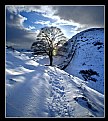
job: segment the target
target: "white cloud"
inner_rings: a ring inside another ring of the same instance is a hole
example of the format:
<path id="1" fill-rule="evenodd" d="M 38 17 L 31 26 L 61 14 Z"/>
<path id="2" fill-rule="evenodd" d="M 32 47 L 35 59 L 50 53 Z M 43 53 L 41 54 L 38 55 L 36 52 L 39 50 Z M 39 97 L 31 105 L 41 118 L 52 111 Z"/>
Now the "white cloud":
<path id="1" fill-rule="evenodd" d="M 29 26 L 29 27 L 31 30 L 36 28 L 33 26 Z"/>
<path id="2" fill-rule="evenodd" d="M 59 26 L 57 27 L 64 25 L 69 25 L 78 27 L 78 28 L 82 26 L 83 25 L 78 24 L 80 23 L 75 22 L 71 19 L 69 20 L 61 19 L 59 15 L 55 14 L 57 13 L 57 5 L 54 10 L 54 6 L 48 5 L 43 5 L 35 6 L 27 5 L 29 6 L 25 5 L 26 6 L 22 5 L 18 6 L 19 5 L 14 5 L 12 6 L 7 6 L 7 9 L 12 12 L 19 12 L 17 11 L 22 12 L 20 11 L 32 12 L 30 11 L 40 12 L 42 16 L 46 17 L 54 21 L 55 22 L 40 20 L 41 21 L 36 21 L 35 24 L 38 24 L 50 26 Z M 23 23 L 26 19 L 27 21 L 27 18 L 20 16 L 19 15 L 20 19 L 20 24 L 23 28 Z M 24 29 L 28 30 L 30 30 L 33 28 L 29 27 Z"/>
<path id="3" fill-rule="evenodd" d="M 36 28 L 34 26 L 30 26 L 30 24 L 28 28 L 23 28 L 26 30 L 30 31 Z"/>
<path id="4" fill-rule="evenodd" d="M 50 18 L 49 19 L 48 21 L 40 20 L 35 22 L 35 24 L 39 24 L 47 26 L 55 26 L 61 29 L 65 35 L 67 37 L 75 34 L 85 29 L 92 27 L 94 27 L 94 25 L 98 27 L 99 24 L 103 22 L 101 22 L 103 19 L 103 15 L 101 11 L 101 9 L 95 8 L 92 11 L 92 7 L 88 9 L 84 7 L 83 6 L 78 9 L 77 5 L 76 7 L 71 7 L 65 6 L 67 7 L 60 6 L 42 5 L 10 5 L 6 6 L 6 8 L 11 13 L 9 18 L 10 20 L 6 22 L 6 25 L 10 26 L 10 31 L 14 31 L 13 33 L 9 32 L 10 35 L 13 34 L 13 41 L 17 35 L 17 39 L 21 39 L 19 43 L 24 41 L 27 42 L 28 40 L 28 43 L 33 40 L 33 42 L 36 36 L 39 32 L 39 30 L 35 31 L 35 27 L 34 26 L 30 26 L 25 28 L 24 25 L 24 21 L 28 20 L 27 19 L 27 18 L 20 15 L 20 12 L 24 11 L 26 12 L 30 12 L 35 11 L 33 12 L 38 12 L 44 17 Z M 71 27 L 69 28 L 65 28 L 67 25 Z M 102 14 L 100 17 L 100 13 Z M 99 9 L 100 11 L 100 12 L 98 11 Z M 98 18 L 99 20 L 96 19 Z M 30 31 L 33 30 L 32 32 Z M 93 13 L 94 11 L 94 15 Z M 20 40 L 16 40 L 18 41 Z"/>
<path id="5" fill-rule="evenodd" d="M 10 15 L 9 19 L 7 16 L 6 20 L 6 24 L 11 27 L 17 27 L 15 28 L 25 29 L 23 25 L 24 21 L 28 19 L 27 18 L 22 16 L 19 14 L 15 15 L 17 14 L 9 13 L 9 17 Z"/>
<path id="6" fill-rule="evenodd" d="M 36 12 L 40 12 L 43 16 L 51 19 L 58 20 L 58 24 L 60 24 L 60 22 L 64 22 L 62 21 L 64 20 L 69 22 L 67 23 L 71 25 L 72 22 L 75 26 L 79 26 L 75 24 L 79 24 L 77 23 L 81 24 L 79 25 L 84 24 L 94 26 L 102 26 L 103 24 L 103 6 L 70 6 L 62 5 L 64 6 L 48 5 L 9 5 L 5 7 L 9 10 L 9 11 L 17 14 L 19 12 L 24 11 L 29 12 L 33 11 Z M 67 22 L 63 23 L 62 24 L 67 24 L 65 23 Z"/>
<path id="7" fill-rule="evenodd" d="M 17 48 L 24 48 L 22 47 L 27 48 L 31 49 L 30 48 L 31 44 L 34 42 L 37 35 L 37 31 L 30 31 L 30 30 L 36 28 L 33 26 L 29 26 L 29 31 L 23 26 L 24 21 L 28 19 L 18 14 L 17 15 L 12 13 L 8 13 L 8 16 L 6 18 L 6 41 L 10 46 L 10 44 Z M 13 16 L 13 18 L 12 20 L 10 16 Z"/>
<path id="8" fill-rule="evenodd" d="M 9 12 L 16 14 L 17 14 L 18 11 L 17 10 L 15 6 L 13 5 L 7 5 L 6 8 Z"/>
<path id="9" fill-rule="evenodd" d="M 40 20 L 33 23 L 37 24 L 46 25 L 50 25 L 52 23 L 50 21 L 46 21 Z"/>
<path id="10" fill-rule="evenodd" d="M 43 16 L 47 17 L 48 15 L 48 17 L 54 15 L 54 13 L 57 11 L 53 9 L 53 6 L 49 5 L 7 5 L 6 8 L 7 9 L 12 13 L 18 14 L 16 13 L 24 11 L 28 12 L 30 12 L 34 11 L 35 12 L 39 12 L 43 14 Z"/>
<path id="11" fill-rule="evenodd" d="M 55 23 L 59 25 L 66 25 L 79 26 L 81 24 L 78 23 L 73 22 L 75 21 L 70 20 L 66 20 L 58 18 Z"/>
<path id="12" fill-rule="evenodd" d="M 18 19 L 18 24 L 22 26 L 24 28 L 23 24 L 26 19 L 27 21 L 27 18 L 22 16 L 19 14 L 18 13 L 19 21 Z"/>
<path id="13" fill-rule="evenodd" d="M 78 23 L 73 22 L 75 21 L 69 20 L 60 19 L 59 16 L 53 16 L 52 18 L 48 18 L 55 21 L 53 22 L 48 21 L 40 20 L 33 23 L 38 24 L 50 26 L 58 26 L 56 25 L 60 26 L 65 25 L 80 26 L 80 24 Z"/>

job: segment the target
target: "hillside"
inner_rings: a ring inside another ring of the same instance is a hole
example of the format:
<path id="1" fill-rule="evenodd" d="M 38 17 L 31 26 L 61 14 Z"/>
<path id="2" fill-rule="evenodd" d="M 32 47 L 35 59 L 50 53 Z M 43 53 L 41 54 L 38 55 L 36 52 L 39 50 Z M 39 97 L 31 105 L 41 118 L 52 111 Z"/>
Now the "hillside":
<path id="1" fill-rule="evenodd" d="M 73 57 L 70 63 L 66 69 L 65 67 L 65 71 L 86 81 L 88 86 L 104 94 L 104 29 L 102 28 L 92 28 L 79 33 L 72 37 L 68 42 L 72 49 L 72 46 L 74 46 L 72 50 L 73 53 L 75 49 L 75 52 Z"/>
<path id="2" fill-rule="evenodd" d="M 42 64 L 45 60 L 41 58 L 35 57 L 35 61 L 31 58 L 22 52 L 19 52 L 15 50 L 14 51 L 10 49 L 6 49 L 6 117 L 73 117 L 77 118 L 78 117 L 104 117 L 104 95 L 94 90 L 86 85 L 86 82 L 75 76 L 71 75 L 67 73 L 63 70 L 61 70 L 55 67 L 46 66 Z"/>

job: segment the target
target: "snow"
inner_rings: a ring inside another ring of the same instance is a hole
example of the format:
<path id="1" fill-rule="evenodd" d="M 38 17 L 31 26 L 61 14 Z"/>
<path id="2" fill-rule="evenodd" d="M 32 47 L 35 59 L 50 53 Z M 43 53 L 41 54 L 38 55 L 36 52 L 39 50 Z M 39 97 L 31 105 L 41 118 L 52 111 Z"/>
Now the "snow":
<path id="1" fill-rule="evenodd" d="M 75 54 L 67 68 L 64 70 L 67 72 L 84 80 L 84 79 L 80 72 L 82 70 L 88 70 L 92 69 L 92 70 L 97 72 L 100 75 L 92 75 L 91 77 L 97 80 L 96 82 L 92 81 L 93 80 L 88 80 L 87 83 L 88 86 L 98 91 L 103 94 L 104 94 L 104 29 L 96 28 L 98 29 L 90 29 L 77 34 L 69 40 L 70 45 L 72 45 L 73 44 L 72 39 L 75 43 L 76 40 L 77 48 L 76 52 Z M 97 41 L 98 42 L 102 43 L 100 45 L 98 44 L 96 45 Z M 100 49 L 98 48 L 101 47 Z"/>
<path id="2" fill-rule="evenodd" d="M 85 81 L 74 76 L 66 72 L 55 67 L 52 67 L 43 65 L 44 61 L 47 62 L 45 58 L 45 60 L 42 57 L 37 57 L 33 58 L 27 55 L 22 52 L 19 52 L 15 50 L 14 51 L 7 49 L 6 50 L 6 117 L 59 117 L 73 117 L 77 118 L 78 117 L 104 117 L 104 95 L 87 86 Z"/>

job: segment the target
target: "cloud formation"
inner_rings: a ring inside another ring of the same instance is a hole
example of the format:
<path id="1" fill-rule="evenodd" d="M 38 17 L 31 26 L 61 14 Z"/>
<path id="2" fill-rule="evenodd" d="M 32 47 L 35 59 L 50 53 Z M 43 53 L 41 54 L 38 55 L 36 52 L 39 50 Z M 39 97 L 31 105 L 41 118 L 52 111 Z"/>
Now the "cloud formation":
<path id="1" fill-rule="evenodd" d="M 60 18 L 67 20 L 72 20 L 77 23 L 82 24 L 94 26 L 104 26 L 104 6 L 60 6 L 58 7 L 57 5 L 57 10 L 58 8 L 56 15 L 60 16 Z"/>
<path id="2" fill-rule="evenodd" d="M 15 48 L 23 48 L 21 47 L 26 48 L 30 48 L 32 42 L 34 42 L 37 34 L 36 30 L 35 32 L 29 31 L 30 30 L 34 28 L 35 27 L 29 26 L 29 28 L 25 28 L 23 25 L 23 22 L 28 19 L 24 17 L 18 14 L 18 15 L 11 13 L 8 11 L 5 13 L 7 14 L 6 17 L 7 15 L 6 19 L 7 17 L 6 22 L 6 41 L 9 46 L 12 45 L 10 46 L 14 45 Z"/>
<path id="3" fill-rule="evenodd" d="M 104 6 L 64 6 L 52 5 L 42 5 L 38 6 L 28 5 L 27 6 L 23 5 L 9 5 L 7 6 L 6 7 L 6 41 L 8 44 L 12 44 L 16 47 L 25 48 L 30 48 L 31 44 L 35 41 L 36 36 L 39 32 L 39 27 L 50 26 L 56 26 L 62 29 L 63 33 L 68 36 L 68 38 L 72 37 L 72 36 L 81 31 L 85 29 L 96 27 L 104 27 Z M 21 12 L 25 12 L 29 14 L 31 12 L 38 13 L 36 14 L 41 15 L 40 19 L 36 20 L 35 22 L 31 21 L 32 24 L 29 23 L 27 27 L 23 24 L 27 21 L 28 23 L 28 19 L 27 17 L 22 15 Z M 47 19 L 44 19 L 45 18 Z"/>
<path id="4" fill-rule="evenodd" d="M 15 5 L 11 6 L 7 6 L 7 9 L 12 13 L 18 14 L 16 13 L 23 11 L 30 12 L 32 11 L 41 13 L 44 17 L 52 18 L 53 19 L 57 19 L 62 20 L 60 19 L 67 21 L 71 21 L 75 23 L 73 24 L 77 23 L 81 24 L 99 26 L 103 26 L 104 24 L 104 6 L 100 5 L 102 6 L 59 6 L 53 5 L 55 6 L 48 5 L 32 6 L 30 5 L 26 6 L 22 5 L 18 6 L 19 5 Z"/>

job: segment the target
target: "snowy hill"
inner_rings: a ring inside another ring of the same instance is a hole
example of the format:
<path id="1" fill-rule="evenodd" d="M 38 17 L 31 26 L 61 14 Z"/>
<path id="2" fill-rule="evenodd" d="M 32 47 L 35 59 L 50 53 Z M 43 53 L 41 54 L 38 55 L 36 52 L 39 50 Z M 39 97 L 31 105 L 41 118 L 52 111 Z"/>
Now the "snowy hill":
<path id="1" fill-rule="evenodd" d="M 87 81 L 87 85 L 92 88 L 104 94 L 104 29 L 102 28 L 92 28 L 79 33 L 72 37 L 69 41 L 69 45 L 73 46 L 73 53 L 75 49 L 75 51 L 74 55 L 70 63 L 66 69 L 65 67 L 65 71 L 86 81 Z"/>
<path id="2" fill-rule="evenodd" d="M 37 61 L 35 61 L 31 58 L 27 56 L 27 55 L 17 51 L 16 50 L 6 49 L 6 117 L 104 117 L 104 95 L 88 87 L 85 82 L 77 77 L 71 75 L 62 70 L 59 69 L 55 67 L 46 66 L 42 64 L 38 63 L 39 62 L 38 57 Z"/>

